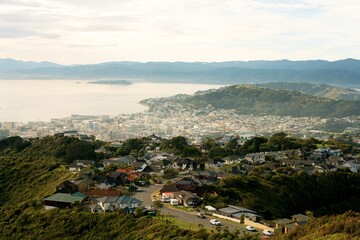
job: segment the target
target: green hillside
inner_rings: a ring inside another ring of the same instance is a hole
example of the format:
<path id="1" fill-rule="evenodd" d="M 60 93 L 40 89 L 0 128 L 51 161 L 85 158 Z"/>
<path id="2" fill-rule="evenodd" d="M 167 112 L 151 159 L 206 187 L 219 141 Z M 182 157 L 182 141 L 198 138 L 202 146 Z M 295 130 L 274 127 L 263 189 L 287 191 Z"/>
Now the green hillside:
<path id="1" fill-rule="evenodd" d="M 212 92 L 206 92 L 203 94 L 197 94 L 194 96 L 186 99 L 182 102 L 197 108 L 205 107 L 210 105 L 218 109 L 231 109 L 235 110 L 240 114 L 262 114 L 299 117 L 309 116 L 328 117 L 335 117 L 356 116 L 360 115 L 360 105 L 358 101 L 336 100 L 328 99 L 316 97 L 306 94 L 294 91 L 284 90 L 274 90 L 266 88 L 257 87 L 252 85 L 234 85 L 232 86 L 224 87 Z"/>
<path id="2" fill-rule="evenodd" d="M 143 216 L 126 215 L 120 212 L 96 214 L 81 211 L 76 207 L 65 210 L 56 209 L 48 211 L 43 210 L 42 199 L 54 192 L 56 186 L 65 180 L 73 178 L 74 174 L 68 171 L 63 165 L 73 157 L 79 147 L 79 151 L 84 150 L 96 143 L 83 142 L 77 139 L 58 136 L 49 137 L 39 139 L 31 139 L 26 141 L 18 137 L 11 137 L 0 141 L 0 239 L 97 239 L 101 240 L 106 239 L 149 239 L 153 240 L 160 239 L 233 239 L 254 240 L 258 238 L 246 236 L 240 237 L 224 230 L 209 232 L 203 228 L 198 231 L 192 231 L 188 229 L 183 229 L 171 223 L 154 218 Z"/>
<path id="3" fill-rule="evenodd" d="M 360 213 L 357 212 L 350 211 L 340 215 L 326 216 L 316 219 L 305 225 L 296 229 L 288 234 L 279 236 L 277 239 L 288 240 L 348 240 L 346 239 L 359 240 L 360 238 Z"/>
<path id="4" fill-rule="evenodd" d="M 276 90 L 281 89 L 292 90 L 302 92 L 311 95 L 319 97 L 340 100 L 353 100 L 360 101 L 360 92 L 353 89 L 333 86 L 322 84 L 301 83 L 279 82 L 273 82 L 271 83 L 258 84 L 258 86 L 272 89 Z"/>
<path id="5" fill-rule="evenodd" d="M 65 210 L 56 209 L 48 211 L 43 210 L 42 199 L 55 191 L 56 185 L 75 176 L 63 166 L 73 157 L 97 157 L 88 154 L 81 156 L 77 150 L 84 152 L 99 143 L 84 142 L 77 139 L 58 136 L 50 136 L 45 138 L 25 140 L 15 137 L 0 140 L 0 239 L 174 239 L 229 239 L 256 240 L 256 236 L 244 235 L 240 237 L 228 232 L 226 228 L 210 231 L 202 228 L 198 231 L 183 229 L 169 222 L 160 219 L 143 216 L 126 215 L 120 212 L 104 213 L 97 214 L 80 211 L 77 207 Z M 328 214 L 342 213 L 349 210 L 359 211 L 360 187 L 360 173 L 340 172 L 334 172 L 325 174 L 311 175 L 301 173 L 290 176 L 282 174 L 263 178 L 255 175 L 244 177 L 240 176 L 223 179 L 218 186 L 209 186 L 205 189 L 209 194 L 205 198 L 208 203 L 237 204 L 253 209 L 268 218 L 277 217 L 287 217 L 294 213 L 302 213 L 310 209 L 316 217 Z M 358 215 L 352 213 L 348 215 L 339 215 L 339 225 L 334 224 L 328 227 L 326 221 L 320 220 L 316 226 L 317 236 L 308 228 L 288 236 L 295 236 L 287 239 L 314 239 L 325 234 L 338 234 L 343 237 L 349 237 L 356 236 L 358 229 Z M 178 138 L 174 138 L 171 145 L 176 146 Z"/>

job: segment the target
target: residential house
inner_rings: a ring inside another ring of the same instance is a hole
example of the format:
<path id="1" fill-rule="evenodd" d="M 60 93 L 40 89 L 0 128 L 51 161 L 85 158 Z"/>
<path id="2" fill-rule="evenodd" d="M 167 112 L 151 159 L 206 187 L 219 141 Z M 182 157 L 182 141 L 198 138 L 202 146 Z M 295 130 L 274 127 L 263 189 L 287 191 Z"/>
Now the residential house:
<path id="1" fill-rule="evenodd" d="M 303 153 L 301 150 L 297 149 L 293 149 L 289 150 L 285 150 L 283 151 L 287 158 L 292 159 L 302 159 L 304 154 Z"/>
<path id="2" fill-rule="evenodd" d="M 192 171 L 194 168 L 194 161 L 188 158 L 179 158 L 177 159 L 176 160 L 176 164 L 177 164 L 179 169 L 182 170 L 188 170 Z"/>
<path id="3" fill-rule="evenodd" d="M 315 170 L 321 173 L 328 172 L 336 171 L 337 170 L 336 166 L 329 164 L 325 164 L 321 163 L 319 164 L 315 164 Z"/>
<path id="4" fill-rule="evenodd" d="M 340 157 L 343 153 L 342 152 L 340 149 L 331 149 L 333 150 L 329 150 L 329 154 L 331 154 L 331 155 Z"/>
<path id="5" fill-rule="evenodd" d="M 69 181 L 71 182 L 77 186 L 78 191 L 82 192 L 88 190 L 89 187 L 93 185 L 93 180 L 85 178 L 75 178 L 77 179 L 73 179 Z"/>
<path id="6" fill-rule="evenodd" d="M 165 159 L 161 159 L 156 161 L 151 162 L 151 163 L 150 167 L 155 170 L 158 169 L 164 170 L 165 169 L 172 168 L 173 166 L 173 165 L 169 160 Z"/>
<path id="7" fill-rule="evenodd" d="M 225 161 L 224 164 L 231 165 L 239 162 L 243 159 L 239 156 L 235 155 L 232 155 L 228 156 L 222 159 Z"/>
<path id="8" fill-rule="evenodd" d="M 253 221 L 258 221 L 263 218 L 255 212 L 255 211 L 241 207 L 232 205 L 228 205 L 228 207 L 219 209 L 217 210 L 223 215 L 229 217 L 240 219 L 242 215 L 247 218 Z"/>
<path id="9" fill-rule="evenodd" d="M 61 183 L 57 186 L 56 187 L 56 192 L 59 193 L 66 193 L 71 194 L 79 191 L 78 188 L 78 186 L 72 182 L 68 180 L 65 181 Z"/>
<path id="10" fill-rule="evenodd" d="M 266 162 L 265 158 L 265 154 L 264 152 L 260 152 L 258 153 L 254 153 L 248 154 L 245 156 L 245 160 L 246 160 L 251 163 L 255 165 L 264 163 Z"/>
<path id="11" fill-rule="evenodd" d="M 201 184 L 197 179 L 184 177 L 180 180 L 176 182 L 175 181 L 175 185 L 179 190 L 183 190 L 192 192 L 196 192 L 197 187 L 201 185 Z"/>
<path id="12" fill-rule="evenodd" d="M 275 220 L 276 227 L 275 228 L 283 233 L 287 233 L 291 230 L 296 228 L 297 226 L 301 226 L 307 223 L 309 219 L 309 217 L 305 215 L 301 214 L 295 214 L 297 215 L 292 215 L 292 219 L 287 219 L 287 218 Z"/>
<path id="13" fill-rule="evenodd" d="M 125 195 L 122 196 L 114 196 L 97 198 L 98 203 L 103 210 L 104 211 L 112 211 L 116 209 L 129 209 L 133 213 L 134 209 L 141 206 L 142 201 L 139 200 L 135 198 Z"/>
<path id="14" fill-rule="evenodd" d="M 144 173 L 148 173 L 153 172 L 153 168 L 152 170 L 150 166 L 149 167 L 147 163 L 143 162 L 140 162 L 138 161 L 133 164 L 134 169 L 138 172 Z"/>
<path id="15" fill-rule="evenodd" d="M 94 165 L 94 161 L 92 160 L 77 160 L 73 162 L 69 165 L 69 171 L 76 172 L 78 172 L 84 168 L 86 168 Z"/>
<path id="16" fill-rule="evenodd" d="M 308 216 L 301 214 L 296 214 L 291 216 L 293 221 L 298 225 L 301 225 L 299 226 L 306 224 L 308 222 L 310 218 Z"/>
<path id="17" fill-rule="evenodd" d="M 70 194 L 68 193 L 56 193 L 50 196 L 45 198 L 44 201 L 45 210 L 47 210 L 55 208 L 69 208 L 73 206 L 75 204 L 79 204 L 83 203 L 86 198 L 86 196 L 80 192 Z"/>
<path id="18" fill-rule="evenodd" d="M 196 179 L 197 179 L 202 182 L 204 180 L 212 182 L 216 182 L 218 180 L 218 176 L 216 172 L 214 171 L 198 171 L 192 176 Z"/>
<path id="19" fill-rule="evenodd" d="M 112 171 L 108 172 L 106 176 L 107 176 L 111 178 L 115 179 L 119 182 L 116 183 L 119 185 L 124 185 L 128 183 L 129 182 L 128 175 L 127 173 L 116 170 L 117 171 Z"/>
<path id="20" fill-rule="evenodd" d="M 104 212 L 104 211 L 100 205 L 95 203 L 90 204 L 88 206 L 88 210 L 89 208 L 90 212 L 95 213 L 99 213 Z"/>
<path id="21" fill-rule="evenodd" d="M 74 130 L 69 130 L 71 131 L 64 131 L 62 134 L 63 136 L 68 137 L 74 137 L 78 135 L 78 132 Z"/>
<path id="22" fill-rule="evenodd" d="M 325 159 L 325 154 L 318 152 L 317 152 L 310 154 L 309 159 L 309 160 L 319 162 L 323 162 Z"/>
<path id="23" fill-rule="evenodd" d="M 200 205 L 201 201 L 201 199 L 197 196 L 194 194 L 187 191 L 182 190 L 178 192 L 175 192 L 174 194 L 174 198 L 178 200 L 179 204 L 181 204 L 187 207 L 196 207 Z"/>
<path id="24" fill-rule="evenodd" d="M 123 157 L 121 157 L 106 159 L 103 161 L 103 163 L 105 166 L 113 164 L 113 165 L 128 166 L 129 166 L 136 162 L 136 158 L 130 155 Z"/>
<path id="25" fill-rule="evenodd" d="M 238 146 L 242 146 L 243 145 L 248 141 L 254 138 L 256 136 L 252 134 L 245 134 L 240 136 L 239 137 L 237 141 L 238 142 Z"/>
<path id="26" fill-rule="evenodd" d="M 98 188 L 101 189 L 107 189 L 120 185 L 121 183 L 118 179 L 108 176 L 100 176 L 97 180 L 98 184 Z"/>
<path id="27" fill-rule="evenodd" d="M 206 162 L 205 163 L 205 167 L 209 169 L 218 168 L 223 167 L 223 166 L 225 162 L 223 159 L 217 158 L 213 158 L 215 159 L 211 159 Z"/>
<path id="28" fill-rule="evenodd" d="M 274 221 L 276 225 L 275 229 L 276 229 L 281 232 L 286 234 L 287 233 L 293 229 L 295 229 L 297 226 L 294 221 L 289 219 L 285 218 L 283 219 L 278 219 Z"/>
<path id="29" fill-rule="evenodd" d="M 175 184 L 167 184 L 169 185 L 165 185 L 159 190 L 160 194 L 167 193 L 173 193 L 181 191 L 176 187 L 176 185 Z"/>
<path id="30" fill-rule="evenodd" d="M 333 155 L 332 155 L 324 161 L 328 164 L 330 164 L 336 166 L 338 166 L 344 164 L 345 162 L 343 158 L 339 156 Z"/>
<path id="31" fill-rule="evenodd" d="M 266 158 L 267 157 L 276 161 L 280 161 L 284 160 L 288 158 L 285 153 L 285 152 L 280 151 L 278 152 L 265 152 L 265 160 Z"/>

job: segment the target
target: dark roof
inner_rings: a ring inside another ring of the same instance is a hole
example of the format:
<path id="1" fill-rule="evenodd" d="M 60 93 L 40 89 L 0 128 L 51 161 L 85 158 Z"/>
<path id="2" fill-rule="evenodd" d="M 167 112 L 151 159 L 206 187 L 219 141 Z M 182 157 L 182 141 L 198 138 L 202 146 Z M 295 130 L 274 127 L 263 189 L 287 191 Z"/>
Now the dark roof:
<path id="1" fill-rule="evenodd" d="M 183 178 L 181 179 L 174 184 L 177 185 L 198 185 L 199 183 L 199 181 L 195 179 L 191 178 Z"/>
<path id="2" fill-rule="evenodd" d="M 198 170 L 197 175 L 205 177 L 212 177 L 216 178 L 217 177 L 217 173 L 214 171 L 199 171 Z"/>
<path id="3" fill-rule="evenodd" d="M 98 198 L 97 200 L 101 202 L 108 203 L 112 203 L 116 202 L 120 204 L 130 204 L 139 203 L 143 202 L 137 199 L 126 195 L 121 195 L 123 196 L 109 196 Z"/>
<path id="4" fill-rule="evenodd" d="M 187 200 L 192 198 L 199 199 L 199 200 L 201 199 L 197 196 L 187 191 L 183 190 L 182 190 L 178 192 L 177 191 L 176 196 L 180 196 L 179 197 L 181 196 L 184 201 L 188 201 Z"/>
<path id="5" fill-rule="evenodd" d="M 309 217 L 305 215 L 301 214 L 297 214 L 290 216 L 295 220 L 299 222 L 301 222 L 308 221 L 309 219 Z"/>
<path id="6" fill-rule="evenodd" d="M 122 196 L 118 197 L 116 201 L 117 203 L 122 204 L 131 204 L 139 203 L 143 202 L 135 198 L 125 195 Z"/>
<path id="7" fill-rule="evenodd" d="M 169 192 L 178 192 L 179 190 L 176 186 L 175 184 L 168 184 L 170 185 L 165 185 L 160 189 L 160 193 Z"/>

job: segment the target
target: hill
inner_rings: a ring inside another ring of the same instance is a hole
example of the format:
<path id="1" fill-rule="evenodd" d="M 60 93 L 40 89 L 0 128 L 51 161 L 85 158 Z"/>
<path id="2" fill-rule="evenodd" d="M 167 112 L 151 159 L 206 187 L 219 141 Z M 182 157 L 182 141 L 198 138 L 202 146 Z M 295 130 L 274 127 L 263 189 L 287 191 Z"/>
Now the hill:
<path id="1" fill-rule="evenodd" d="M 296 229 L 288 234 L 280 236 L 279 239 L 290 240 L 309 240 L 332 239 L 343 240 L 347 239 L 358 240 L 360 239 L 360 213 L 358 212 L 350 211 L 340 215 L 326 216 L 316 219 L 305 225 Z"/>
<path id="2" fill-rule="evenodd" d="M 9 59 L 0 59 L 0 71 L 4 71 L 20 69 L 31 69 L 44 68 L 61 67 L 61 65 L 55 63 L 49 62 L 42 62 L 24 61 L 20 61 L 7 58 Z"/>
<path id="3" fill-rule="evenodd" d="M 292 90 L 301 92 L 315 96 L 319 97 L 326 98 L 341 100 L 353 100 L 360 101 L 360 92 L 353 89 L 340 87 L 331 86 L 324 84 L 299 83 L 279 82 L 268 83 L 258 84 L 258 86 L 276 90 L 281 89 Z"/>
<path id="4" fill-rule="evenodd" d="M 234 110 L 240 114 L 259 114 L 284 116 L 305 117 L 335 117 L 356 116 L 360 115 L 360 105 L 358 101 L 340 100 L 334 100 L 325 98 L 321 98 L 295 91 L 283 90 L 279 89 L 275 90 L 259 87 L 252 85 L 233 85 L 214 90 L 214 89 L 202 92 L 197 92 L 194 96 L 186 95 L 188 96 L 180 95 L 168 98 L 164 98 L 147 100 L 140 102 L 152 106 L 171 102 L 194 108 L 206 108 L 210 105 L 216 109 L 221 109 Z"/>
<path id="5" fill-rule="evenodd" d="M 127 215 L 121 212 L 103 213 L 96 214 L 82 211 L 75 206 L 71 209 L 62 210 L 56 209 L 48 211 L 43 210 L 42 199 L 54 192 L 56 186 L 64 181 L 74 177 L 73 173 L 68 171 L 63 165 L 67 162 L 67 153 L 74 152 L 80 146 L 88 146 L 89 143 L 72 138 L 56 136 L 39 139 L 24 140 L 18 137 L 13 137 L 0 140 L 0 239 L 108 239 L 182 239 L 224 239 L 230 237 L 235 240 L 256 239 L 245 236 L 240 237 L 227 231 L 209 232 L 202 228 L 196 232 L 188 229 L 182 229 L 172 223 L 145 216 Z M 81 153 L 84 149 L 78 149 Z"/>
<path id="6" fill-rule="evenodd" d="M 197 231 L 182 229 L 170 222 L 145 216 L 127 215 L 119 211 L 102 213 L 94 213 L 84 212 L 75 206 L 71 209 L 44 211 L 41 200 L 54 191 L 56 185 L 65 180 L 73 177 L 73 173 L 65 169 L 62 165 L 69 161 L 69 157 L 80 158 L 97 157 L 89 155 L 79 155 L 95 143 L 84 142 L 77 139 L 59 136 L 53 136 L 40 139 L 33 139 L 25 140 L 18 137 L 7 138 L 0 141 L 0 239 L 165 239 L 214 239 L 229 239 L 256 240 L 258 236 L 250 235 L 238 236 L 224 228 L 210 232 L 203 228 Z M 340 212 L 350 209 L 359 210 L 359 174 L 347 172 L 333 172 L 325 174 L 308 175 L 303 172 L 297 175 L 289 176 L 283 174 L 265 179 L 257 176 L 241 177 L 233 177 L 222 179 L 220 184 L 216 186 L 209 185 L 206 189 L 211 193 L 217 192 L 216 198 L 221 198 L 221 204 L 241 204 L 246 207 L 257 210 L 265 216 L 277 216 L 282 217 L 307 210 L 313 210 L 314 216 Z M 358 214 L 350 212 L 337 218 L 322 218 L 315 225 L 311 225 L 300 232 L 292 233 L 296 237 L 290 239 L 301 239 L 309 234 L 310 238 L 303 239 L 315 239 L 326 234 L 340 234 L 345 237 L 358 236 Z M 179 138 L 174 138 L 169 144 L 174 147 Z M 322 235 L 313 235 L 312 226 Z M 328 228 L 328 219 L 331 224 Z"/>
<path id="7" fill-rule="evenodd" d="M 38 68 L 30 67 L 21 67 L 21 62 L 13 62 L 11 67 L 5 63 L 0 63 L 0 67 L 1 79 L 110 79 L 128 79 L 132 81 L 173 82 L 207 83 L 220 84 L 249 83 L 278 82 L 304 82 L 330 84 L 360 86 L 360 61 L 353 59 L 346 59 L 332 62 L 319 60 L 301 61 L 291 61 L 287 60 L 273 61 L 253 61 L 245 62 L 241 61 L 227 62 L 148 62 L 144 63 L 138 62 L 113 62 L 87 65 L 65 66 L 44 66 L 38 65 Z"/>

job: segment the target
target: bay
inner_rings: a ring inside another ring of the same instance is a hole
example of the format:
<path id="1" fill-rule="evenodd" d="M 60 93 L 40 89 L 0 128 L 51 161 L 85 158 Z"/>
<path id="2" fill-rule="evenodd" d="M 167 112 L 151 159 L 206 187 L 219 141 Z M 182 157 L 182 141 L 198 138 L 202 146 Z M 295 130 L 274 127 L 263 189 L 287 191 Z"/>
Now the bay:
<path id="1" fill-rule="evenodd" d="M 221 85 L 212 85 L 190 84 L 135 83 L 127 86 L 121 85 L 110 85 L 88 84 L 89 81 L 69 80 L 0 80 L 0 122 L 11 121 L 17 122 L 40 121 L 49 121 L 53 118 L 59 118 L 68 117 L 72 114 L 93 115 L 113 115 L 134 113 L 143 111 L 148 108 L 139 104 L 139 101 L 147 98 L 164 97 L 179 94 L 192 94 L 200 90 L 204 90 L 221 87 Z"/>

